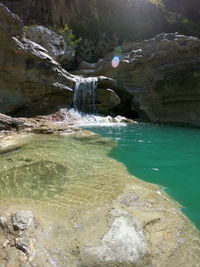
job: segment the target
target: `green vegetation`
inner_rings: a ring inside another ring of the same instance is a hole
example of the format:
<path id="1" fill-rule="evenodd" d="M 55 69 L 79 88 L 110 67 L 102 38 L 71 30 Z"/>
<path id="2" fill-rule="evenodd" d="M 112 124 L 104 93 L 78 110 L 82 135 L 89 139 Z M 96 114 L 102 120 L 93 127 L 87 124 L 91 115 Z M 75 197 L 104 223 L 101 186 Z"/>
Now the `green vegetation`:
<path id="1" fill-rule="evenodd" d="M 25 25 L 24 27 L 27 29 L 31 29 L 31 28 L 39 26 L 40 25 L 34 24 L 30 25 Z"/>
<path id="2" fill-rule="evenodd" d="M 150 2 L 156 5 L 157 6 L 163 7 L 163 4 L 161 0 L 147 0 Z"/>
<path id="3" fill-rule="evenodd" d="M 67 24 L 61 27 L 53 26 L 49 26 L 48 28 L 53 31 L 60 35 L 63 35 L 64 38 L 67 43 L 71 46 L 76 47 L 82 40 L 82 38 L 81 37 L 77 38 L 76 37 L 73 32 L 71 28 L 70 30 L 70 28 Z M 32 24 L 32 25 L 25 26 L 25 28 L 29 29 L 35 27 L 40 26 L 36 24 Z"/>
<path id="4" fill-rule="evenodd" d="M 188 32 L 186 33 L 198 36 L 200 35 L 200 22 L 196 22 L 189 20 L 191 19 L 185 18 L 184 18 L 182 22 L 184 29 Z"/>
<path id="5" fill-rule="evenodd" d="M 67 24 L 62 27 L 55 27 L 57 26 L 50 27 L 50 29 L 58 34 L 63 35 L 63 36 L 67 43 L 71 44 L 70 45 L 75 47 L 76 46 L 82 41 L 82 38 L 81 37 L 77 38 L 76 37 L 73 32 L 72 29 L 71 30 Z"/>

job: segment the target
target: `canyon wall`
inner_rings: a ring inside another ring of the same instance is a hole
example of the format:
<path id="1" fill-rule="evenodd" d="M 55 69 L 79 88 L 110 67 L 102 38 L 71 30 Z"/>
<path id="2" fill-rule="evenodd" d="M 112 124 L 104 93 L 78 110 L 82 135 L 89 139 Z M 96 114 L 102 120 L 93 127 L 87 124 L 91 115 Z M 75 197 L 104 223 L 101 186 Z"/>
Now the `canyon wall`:
<path id="1" fill-rule="evenodd" d="M 66 24 L 72 29 L 76 37 L 81 37 L 82 41 L 77 54 L 81 58 L 91 62 L 96 60 L 107 52 L 112 50 L 116 46 L 128 41 L 132 41 L 149 38 L 161 32 L 173 32 L 177 31 L 183 34 L 199 36 L 199 15 L 200 5 L 198 1 L 194 1 L 184 0 L 185 1 L 171 0 L 154 1 L 148 0 L 72 0 L 1 0 L 13 12 L 20 16 L 26 25 L 31 25 L 35 24 L 40 25 L 61 27 Z"/>

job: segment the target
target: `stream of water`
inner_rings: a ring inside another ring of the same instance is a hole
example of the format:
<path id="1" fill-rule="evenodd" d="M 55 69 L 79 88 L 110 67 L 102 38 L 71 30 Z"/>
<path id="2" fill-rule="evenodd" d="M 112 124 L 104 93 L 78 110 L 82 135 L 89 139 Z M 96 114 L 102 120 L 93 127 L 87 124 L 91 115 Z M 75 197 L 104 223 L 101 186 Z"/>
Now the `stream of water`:
<path id="1" fill-rule="evenodd" d="M 75 110 L 91 112 L 94 113 L 95 111 L 95 96 L 97 85 L 98 78 L 94 77 L 90 77 L 86 78 L 79 77 L 79 78 L 75 87 L 74 92 L 74 98 L 73 105 Z"/>
<path id="2" fill-rule="evenodd" d="M 164 126 L 145 124 L 135 124 L 125 127 L 90 127 L 89 129 L 103 135 L 111 138 L 118 142 L 118 146 L 110 153 L 110 156 L 125 164 L 131 174 L 144 180 L 153 183 L 159 184 L 166 191 L 183 206 L 183 211 L 196 225 L 200 230 L 200 214 L 199 210 L 200 206 L 200 130 L 198 129 Z"/>

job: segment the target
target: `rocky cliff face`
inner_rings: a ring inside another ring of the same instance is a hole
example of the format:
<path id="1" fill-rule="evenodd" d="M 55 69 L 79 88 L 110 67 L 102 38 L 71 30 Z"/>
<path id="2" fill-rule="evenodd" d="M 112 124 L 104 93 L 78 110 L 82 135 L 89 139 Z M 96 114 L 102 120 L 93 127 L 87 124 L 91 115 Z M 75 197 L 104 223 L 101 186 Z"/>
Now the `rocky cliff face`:
<path id="1" fill-rule="evenodd" d="M 70 45 L 65 39 L 63 35 L 55 33 L 55 32 L 43 26 L 32 26 L 28 27 L 25 27 L 25 36 L 32 41 L 44 47 L 52 58 L 59 63 L 66 69 L 70 69 L 71 66 L 74 60 L 76 51 L 75 50 L 75 46 Z"/>
<path id="2" fill-rule="evenodd" d="M 195 0 L 181 0 L 183 1 L 175 0 L 162 0 L 162 1 L 167 9 L 173 11 L 173 12 L 177 12 L 185 16 L 193 21 L 199 22 L 200 20 L 200 2 Z"/>
<path id="3" fill-rule="evenodd" d="M 165 32 L 178 31 L 184 34 L 199 35 L 198 25 L 189 24 L 191 22 L 199 22 L 199 14 L 200 6 L 199 1 L 195 1 L 185 0 L 180 2 L 179 0 L 161 0 L 157 1 L 145 0 L 97 0 L 92 0 L 88 1 L 84 0 L 14 0 L 2 0 L 9 8 L 23 19 L 26 25 L 36 24 L 48 26 L 53 25 L 61 26 L 68 24 L 73 30 L 76 36 L 81 36 L 83 40 L 78 52 L 80 58 L 90 61 L 95 61 L 98 57 L 102 57 L 104 53 L 110 51 L 116 46 L 125 41 L 136 41 L 134 40 L 149 38 L 161 32 Z M 189 21 L 185 20 L 186 17 Z"/>
<path id="4" fill-rule="evenodd" d="M 171 122 L 195 125 L 200 125 L 200 98 L 199 77 L 200 42 L 198 38 L 181 35 L 177 34 L 161 34 L 151 39 L 135 43 L 125 43 L 106 56 L 104 60 L 100 60 L 95 64 L 81 63 L 78 70 L 75 74 L 90 76 L 108 76 L 114 79 L 112 83 L 110 79 L 98 78 L 97 91 L 97 106 L 101 112 L 107 113 L 107 111 L 130 116 L 137 114 L 142 118 L 155 122 Z M 1 20 L 0 25 L 1 42 L 0 47 L 1 68 L 0 79 L 0 99 L 1 103 L 0 112 L 23 115 L 43 114 L 55 111 L 72 103 L 73 90 L 77 85 L 79 78 L 70 74 L 61 68 L 59 64 L 48 54 L 52 52 L 24 37 L 22 21 L 1 4 L 0 9 Z M 119 56 L 121 62 L 118 68 L 111 68 L 111 60 L 114 55 Z M 84 13 L 83 2 L 76 1 L 77 7 L 76 12 L 82 8 Z M 97 20 L 101 17 L 97 14 L 101 8 L 101 4 L 95 11 Z M 99 34 L 98 28 L 87 34 Z M 87 85 L 83 79 L 84 91 Z M 107 12 L 111 12 L 107 2 Z M 125 16 L 122 11 L 121 17 Z M 128 22 L 124 20 L 122 24 Z"/>
<path id="5" fill-rule="evenodd" d="M 45 25 L 54 25 L 61 26 L 67 24 L 72 28 L 76 36 L 81 36 L 83 41 L 78 51 L 78 55 L 86 60 L 94 61 L 105 53 L 111 50 L 120 43 L 126 40 L 134 40 L 139 38 L 150 37 L 167 29 L 167 20 L 164 15 L 162 10 L 148 1 L 144 0 L 129 1 L 127 0 L 106 0 L 100 1 L 92 0 L 88 1 L 78 0 L 45 0 L 41 1 L 33 0 L 22 0 L 18 1 L 3 1 L 11 10 L 19 15 L 24 21 L 26 25 L 34 24 Z"/>
<path id="6" fill-rule="evenodd" d="M 44 27 L 35 27 L 31 29 L 26 29 L 26 33 L 32 40 L 25 38 L 24 33 L 23 22 L 15 15 L 10 12 L 4 5 L 0 4 L 0 35 L 1 39 L 0 48 L 0 112 L 3 113 L 25 116 L 30 116 L 38 114 L 46 114 L 54 112 L 63 107 L 71 107 L 73 100 L 73 90 L 78 89 L 77 84 L 79 84 L 79 77 L 74 76 L 64 70 L 56 60 L 66 63 L 68 59 L 71 60 L 71 55 L 69 55 L 68 47 L 63 46 L 63 37 L 51 31 Z M 103 77 L 97 77 L 96 92 L 98 104 L 97 110 L 105 112 L 120 104 L 120 99 L 112 89 L 112 84 L 108 84 L 109 87 L 105 87 L 105 81 L 110 79 Z M 88 89 L 89 80 L 82 78 L 84 90 Z M 37 41 L 44 47 L 34 42 L 32 41 Z"/>
<path id="7" fill-rule="evenodd" d="M 112 54 L 96 64 L 92 64 L 84 63 L 80 64 L 79 69 L 76 73 L 85 74 L 101 75 L 105 74 L 117 80 L 119 84 L 123 87 L 125 92 L 132 94 L 132 108 L 137 111 L 140 117 L 155 122 L 163 122 L 178 123 L 196 125 L 200 125 L 200 60 L 200 39 L 187 36 L 176 34 L 162 34 L 158 35 L 154 38 L 146 40 L 141 43 L 133 43 L 126 47 L 129 51 L 120 56 L 120 63 L 117 69 L 111 66 Z"/>
<path id="8" fill-rule="evenodd" d="M 159 31 L 163 27 L 162 22 L 166 20 L 161 18 L 164 14 L 158 8 L 147 0 L 137 0 L 133 1 L 123 0 L 107 0 L 99 1 L 93 0 L 87 1 L 83 0 L 60 0 L 56 1 L 52 0 L 44 0 L 40 1 L 36 0 L 15 0 L 11 1 L 3 0 L 2 2 L 21 17 L 26 25 L 34 24 L 53 25 L 61 26 L 65 24 L 70 25 L 75 32 L 85 37 L 96 37 L 101 33 L 116 34 L 122 36 L 131 31 L 133 35 L 133 27 L 135 27 L 135 23 L 141 26 L 143 24 L 149 27 L 152 27 L 151 30 Z M 160 18 L 160 24 L 156 26 L 156 24 Z M 135 35 L 143 34 L 138 31 Z M 144 32 L 148 33 L 149 28 Z M 126 32 L 123 32 L 125 28 Z M 148 34 L 153 34 L 153 32 Z"/>
<path id="9" fill-rule="evenodd" d="M 72 102 L 72 89 L 75 83 L 75 81 L 72 76 L 61 68 L 48 54 L 47 50 L 35 43 L 25 38 L 23 31 L 23 23 L 18 17 L 14 15 L 4 6 L 0 3 L 0 34 L 1 38 L 0 49 L 0 112 L 5 113 L 11 113 L 19 109 L 24 111 L 26 115 L 53 111 L 56 108 L 68 105 Z"/>

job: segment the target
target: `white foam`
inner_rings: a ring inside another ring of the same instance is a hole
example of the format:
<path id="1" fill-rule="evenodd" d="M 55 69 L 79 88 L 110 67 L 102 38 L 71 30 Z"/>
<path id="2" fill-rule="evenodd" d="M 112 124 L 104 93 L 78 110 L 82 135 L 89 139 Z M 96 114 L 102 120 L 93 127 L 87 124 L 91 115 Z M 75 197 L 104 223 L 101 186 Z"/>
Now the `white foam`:
<path id="1" fill-rule="evenodd" d="M 122 122 L 120 122 L 120 117 L 117 117 L 113 118 L 110 116 L 102 116 L 91 114 L 82 113 L 77 111 L 73 109 L 61 109 L 62 113 L 65 113 L 65 118 L 64 122 L 68 122 L 72 121 L 74 125 L 83 126 L 99 126 L 103 127 L 110 126 L 126 126 L 127 124 L 128 123 Z"/>

